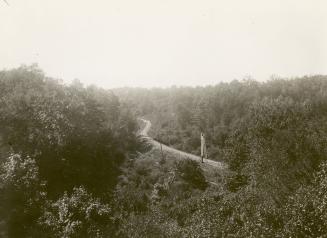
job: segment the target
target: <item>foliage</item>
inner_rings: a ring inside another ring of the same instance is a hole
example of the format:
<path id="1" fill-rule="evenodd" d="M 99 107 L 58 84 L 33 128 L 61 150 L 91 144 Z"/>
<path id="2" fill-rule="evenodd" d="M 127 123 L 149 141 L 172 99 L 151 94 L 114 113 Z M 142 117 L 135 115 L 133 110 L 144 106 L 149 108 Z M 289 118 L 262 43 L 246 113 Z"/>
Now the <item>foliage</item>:
<path id="1" fill-rule="evenodd" d="M 150 212 L 144 215 L 136 215 L 132 214 L 129 217 L 122 221 L 122 231 L 121 237 L 131 237 L 140 238 L 147 237 L 170 238 L 181 237 L 181 230 L 176 221 L 171 220 L 161 212 L 154 209 Z"/>
<path id="2" fill-rule="evenodd" d="M 153 197 L 162 214 L 168 214 L 167 220 L 176 221 L 180 229 L 176 234 L 177 237 L 325 237 L 327 227 L 325 223 L 327 211 L 325 207 L 326 201 L 325 173 L 327 134 L 327 80 L 326 76 L 315 76 L 290 79 L 275 78 L 267 82 L 261 83 L 250 80 L 240 82 L 222 83 L 214 86 L 191 88 L 186 87 L 162 89 L 122 89 L 116 90 L 117 95 L 139 116 L 145 117 L 151 120 L 154 129 L 150 131 L 151 135 L 163 143 L 193 153 L 200 153 L 200 132 L 206 133 L 209 155 L 210 159 L 225 161 L 229 166 L 230 171 L 219 189 L 212 188 L 196 193 L 195 186 L 187 187 L 185 181 L 191 181 L 196 178 L 196 170 L 185 167 L 191 173 L 184 173 L 182 168 L 176 169 L 174 176 L 179 179 L 171 184 L 168 189 L 159 182 L 154 188 Z"/>
<path id="3" fill-rule="evenodd" d="M 161 153 L 159 150 L 152 150 L 139 156 L 134 160 L 126 162 L 124 166 L 124 173 L 120 176 L 120 180 L 115 192 L 116 217 L 121 225 L 120 234 L 127 237 L 182 237 L 182 230 L 180 226 L 183 222 L 187 208 L 187 199 L 194 199 L 198 197 L 207 186 L 202 170 L 197 163 L 189 162 L 188 160 L 177 163 L 172 155 L 167 154 L 164 161 L 160 161 Z M 193 179 L 190 173 L 194 172 L 196 176 Z"/>
<path id="4" fill-rule="evenodd" d="M 110 231 L 109 227 L 111 222 L 111 210 L 108 205 L 102 204 L 99 199 L 94 198 L 82 187 L 74 188 L 70 196 L 66 193 L 56 201 L 47 205 L 43 215 L 40 219 L 39 223 L 47 228 L 51 231 L 50 234 L 55 234 L 56 237 L 105 237 Z"/>
<path id="5" fill-rule="evenodd" d="M 202 190 L 205 190 L 208 185 L 201 169 L 197 161 L 191 160 L 182 160 L 177 162 L 176 167 L 177 176 L 178 176 L 183 180 L 188 183 L 195 188 Z"/>
<path id="6" fill-rule="evenodd" d="M 1 169 L 0 180 L 0 191 L 2 195 L 0 199 L 0 210 L 1 218 L 4 219 L 7 235 L 11 237 L 20 237 L 31 231 L 31 227 L 40 214 L 40 207 L 44 202 L 46 193 L 44 187 L 45 183 L 40 181 L 38 169 L 35 160 L 27 156 L 22 156 L 18 154 L 14 154 L 5 159 Z"/>
<path id="7" fill-rule="evenodd" d="M 315 177 L 314 181 L 312 185 L 307 187 L 301 188 L 292 196 L 288 200 L 285 206 L 285 226 L 281 236 L 304 237 L 326 237 L 327 231 L 327 224 L 326 220 L 327 216 L 327 164 L 325 161 L 321 166 Z"/>
<path id="8" fill-rule="evenodd" d="M 69 87 L 58 80 L 49 78 L 36 66 L 23 66 L 16 69 L 0 72 L 0 191 L 2 195 L 0 201 L 0 236 L 11 237 L 109 237 L 212 237 L 326 237 L 327 229 L 327 164 L 327 99 L 327 81 L 325 76 L 315 76 L 292 79 L 275 79 L 262 83 L 251 80 L 223 83 L 213 86 L 192 88 L 142 89 L 117 89 L 113 92 L 92 86 L 85 87 L 76 79 Z M 162 158 L 161 151 L 154 149 L 145 151 L 146 145 L 141 145 L 135 135 L 137 127 L 135 120 L 139 116 L 148 118 L 152 123 L 151 135 L 161 142 L 189 152 L 200 154 L 200 132 L 206 133 L 209 159 L 225 161 L 229 166 L 229 171 L 216 170 L 190 160 L 179 160 L 172 154 L 166 153 Z"/>
<path id="9" fill-rule="evenodd" d="M 47 236 L 36 220 L 41 216 L 44 207 L 52 201 L 59 201 L 52 206 L 61 209 L 59 200 L 65 204 L 79 196 L 87 200 L 80 201 L 80 207 L 88 207 L 102 199 L 106 204 L 111 202 L 112 193 L 120 173 L 120 166 L 124 161 L 127 154 L 133 153 L 138 149 L 139 143 L 135 135 L 136 129 L 136 122 L 127 108 L 122 108 L 118 99 L 111 91 L 98 88 L 94 86 L 85 87 L 77 81 L 68 86 L 63 84 L 58 80 L 48 77 L 35 65 L 9 70 L 0 71 L 0 123 L 1 151 L 6 149 L 16 155 L 11 157 L 10 161 L 0 165 L 3 172 L 1 189 L 5 195 L 0 204 L 2 208 L 9 208 L 0 217 L 0 224 L 3 220 L 10 237 L 41 236 Z M 100 221 L 108 218 L 99 217 L 96 223 L 93 218 L 88 221 L 91 225 L 84 221 L 78 226 L 78 230 L 89 230 L 91 226 L 99 226 L 102 230 Z M 65 192 L 81 186 L 95 196 L 94 201 L 85 194 L 75 194 L 71 197 Z M 51 226 L 53 233 L 59 232 L 69 237 L 73 236 L 65 233 L 62 227 L 56 230 Z M 93 208 L 100 211 L 102 209 L 100 204 Z M 2 152 L 0 156 L 5 156 L 8 152 Z M 53 224 L 61 223 L 56 219 Z M 93 227 L 94 232 L 99 228 Z"/>

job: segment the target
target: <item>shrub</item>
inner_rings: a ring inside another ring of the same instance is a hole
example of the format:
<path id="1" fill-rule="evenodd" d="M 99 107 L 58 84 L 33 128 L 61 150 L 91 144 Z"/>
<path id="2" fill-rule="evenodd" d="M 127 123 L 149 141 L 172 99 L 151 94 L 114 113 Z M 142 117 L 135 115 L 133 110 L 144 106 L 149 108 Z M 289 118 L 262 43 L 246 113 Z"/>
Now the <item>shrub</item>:
<path id="1" fill-rule="evenodd" d="M 40 219 L 39 223 L 50 230 L 51 234 L 55 234 L 56 237 L 61 237 L 65 238 L 74 237 L 105 237 L 110 232 L 111 216 L 111 208 L 106 204 L 102 204 L 99 199 L 93 198 L 82 186 L 77 188 L 74 188 L 72 194 L 68 195 L 66 191 L 63 196 L 53 203 L 49 202 L 44 211 L 43 215 Z"/>
<path id="2" fill-rule="evenodd" d="M 202 190 L 206 189 L 208 185 L 202 170 L 197 162 L 193 160 L 182 160 L 177 162 L 176 167 L 176 171 L 178 176 L 183 180 L 195 188 Z"/>

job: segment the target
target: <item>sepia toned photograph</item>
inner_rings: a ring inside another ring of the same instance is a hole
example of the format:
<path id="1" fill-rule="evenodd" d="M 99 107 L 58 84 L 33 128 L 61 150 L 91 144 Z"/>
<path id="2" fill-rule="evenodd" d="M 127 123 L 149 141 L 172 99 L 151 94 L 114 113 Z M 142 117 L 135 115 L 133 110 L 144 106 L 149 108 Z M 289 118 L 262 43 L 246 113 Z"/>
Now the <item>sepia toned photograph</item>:
<path id="1" fill-rule="evenodd" d="M 83 0 L 0 0 L 0 238 L 327 238 L 327 1 L 319 0 Z"/>

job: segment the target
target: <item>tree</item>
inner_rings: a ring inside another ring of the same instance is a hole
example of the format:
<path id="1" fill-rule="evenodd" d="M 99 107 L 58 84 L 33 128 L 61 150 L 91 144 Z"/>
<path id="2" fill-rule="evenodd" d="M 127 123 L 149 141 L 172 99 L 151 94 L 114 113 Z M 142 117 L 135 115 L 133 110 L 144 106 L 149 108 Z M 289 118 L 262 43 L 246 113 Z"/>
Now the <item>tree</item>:
<path id="1" fill-rule="evenodd" d="M 45 191 L 44 182 L 41 182 L 39 178 L 38 170 L 35 159 L 28 156 L 24 156 L 17 154 L 13 154 L 7 158 L 1 168 L 0 179 L 0 191 L 2 195 L 0 199 L 0 210 L 1 218 L 4 219 L 6 229 L 9 237 L 24 237 L 28 234 L 31 234 L 35 228 L 35 224 L 41 212 L 42 206 L 45 200 L 46 193 Z"/>
<path id="2" fill-rule="evenodd" d="M 70 196 L 67 192 L 55 202 L 49 202 L 44 211 L 43 215 L 40 219 L 39 224 L 49 229 L 49 233 L 54 235 L 56 237 L 70 238 L 71 237 L 104 237 L 112 231 L 111 216 L 111 208 L 106 204 L 102 204 L 99 199 L 93 198 L 83 187 L 73 188 L 73 190 Z"/>

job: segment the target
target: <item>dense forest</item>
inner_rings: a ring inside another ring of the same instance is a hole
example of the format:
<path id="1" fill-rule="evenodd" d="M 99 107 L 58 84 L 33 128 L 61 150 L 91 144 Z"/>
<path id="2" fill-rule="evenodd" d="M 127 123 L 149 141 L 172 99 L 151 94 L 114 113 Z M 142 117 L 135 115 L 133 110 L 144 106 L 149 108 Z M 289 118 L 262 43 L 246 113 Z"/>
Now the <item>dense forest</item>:
<path id="1" fill-rule="evenodd" d="M 327 237 L 327 76 L 317 76 L 288 79 L 275 78 L 267 82 L 259 82 L 252 80 L 236 81 L 205 87 L 174 87 L 163 89 L 124 88 L 112 90 L 106 90 L 93 86 L 84 87 L 77 79 L 70 85 L 66 85 L 59 80 L 47 77 L 37 66 L 23 66 L 16 69 L 0 71 L 0 237 L 7 237 L 184 237 Z M 136 132 L 142 125 L 138 124 L 137 117 L 146 118 L 152 122 L 151 136 L 165 144 L 195 154 L 199 154 L 200 133 L 205 132 L 210 159 L 225 162 L 229 168 L 221 170 L 194 161 L 178 159 L 167 153 L 163 156 L 159 149 L 151 148 Z"/>
<path id="2" fill-rule="evenodd" d="M 0 207 L 1 235 L 12 237 L 106 237 L 114 227 L 112 220 L 112 209 L 110 204 L 120 171 L 120 166 L 125 160 L 139 145 L 135 136 L 136 122 L 128 111 L 121 107 L 118 99 L 112 92 L 91 86 L 86 88 L 76 80 L 70 86 L 66 86 L 58 80 L 49 78 L 36 66 L 24 66 L 17 69 L 0 72 L 0 124 L 1 146 L 0 189 Z"/>
<path id="3" fill-rule="evenodd" d="M 180 233 L 187 237 L 327 237 L 327 205 L 326 173 L 327 143 L 327 76 L 314 76 L 290 79 L 274 78 L 266 82 L 259 82 L 252 80 L 234 81 L 206 87 L 180 87 L 144 89 L 136 88 L 123 88 L 115 90 L 116 94 L 136 115 L 150 120 L 153 125 L 152 136 L 163 143 L 188 152 L 200 154 L 200 133 L 204 132 L 207 139 L 209 158 L 213 160 L 224 161 L 229 167 L 228 173 L 221 174 L 220 188 L 213 191 L 207 190 L 198 197 L 194 196 L 180 203 L 175 209 L 178 211 L 183 210 L 183 220 L 177 224 L 185 230 Z"/>

